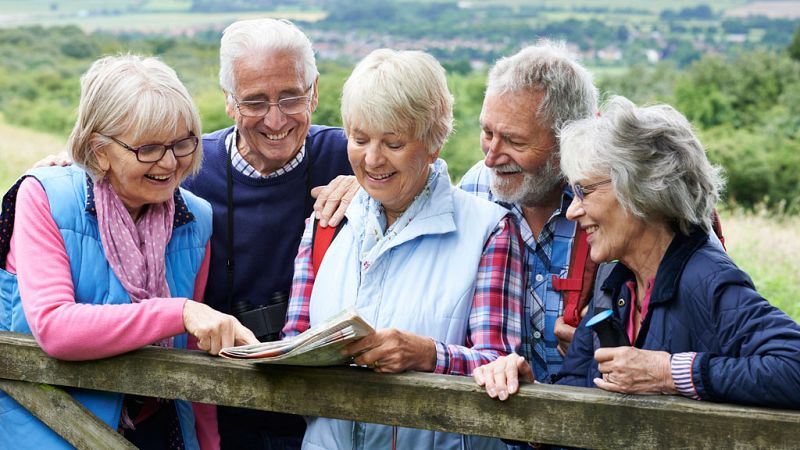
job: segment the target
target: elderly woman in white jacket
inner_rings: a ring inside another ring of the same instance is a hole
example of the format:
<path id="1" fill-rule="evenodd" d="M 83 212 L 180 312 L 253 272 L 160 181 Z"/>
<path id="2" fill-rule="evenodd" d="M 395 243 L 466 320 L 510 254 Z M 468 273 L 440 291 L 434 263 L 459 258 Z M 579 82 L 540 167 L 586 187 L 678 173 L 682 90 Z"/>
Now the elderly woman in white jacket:
<path id="1" fill-rule="evenodd" d="M 416 51 L 376 50 L 359 63 L 343 88 L 342 115 L 348 142 L 348 155 L 361 189 L 346 212 L 346 222 L 327 251 L 316 274 L 312 271 L 311 244 L 313 221 L 309 221 L 298 251 L 285 335 L 294 335 L 351 305 L 379 331 L 350 345 L 345 351 L 358 363 L 379 372 L 421 371 L 469 376 L 474 368 L 513 351 L 520 341 L 520 322 L 523 285 L 518 230 L 503 208 L 452 188 L 445 163 L 437 157 L 452 127 L 452 97 L 447 88 L 444 70 L 432 56 Z M 418 430 L 323 418 L 310 418 L 303 448 L 387 448 L 391 445 L 408 449 L 477 447 L 502 447 L 501 441 Z"/>

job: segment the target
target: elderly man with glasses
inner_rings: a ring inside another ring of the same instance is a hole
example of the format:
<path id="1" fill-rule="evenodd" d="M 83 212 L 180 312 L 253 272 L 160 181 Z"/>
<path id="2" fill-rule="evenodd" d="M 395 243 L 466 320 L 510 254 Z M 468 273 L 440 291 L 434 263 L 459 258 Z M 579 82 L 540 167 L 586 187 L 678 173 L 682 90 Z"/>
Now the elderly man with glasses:
<path id="1" fill-rule="evenodd" d="M 186 182 L 185 187 L 210 202 L 213 210 L 212 257 L 205 302 L 221 311 L 232 313 L 262 340 L 275 338 L 283 325 L 293 271 L 293 262 L 304 227 L 304 221 L 312 212 L 311 188 L 327 184 L 338 175 L 352 173 L 346 153 L 347 142 L 341 129 L 311 125 L 311 115 L 317 107 L 317 71 L 311 42 L 297 27 L 287 20 L 258 19 L 235 22 L 223 32 L 220 51 L 220 84 L 226 98 L 227 113 L 236 123 L 232 126 L 203 136 L 204 159 L 200 173 Z M 304 421 L 298 416 L 220 407 L 218 416 L 223 448 L 275 449 L 299 448 L 305 427 Z"/>

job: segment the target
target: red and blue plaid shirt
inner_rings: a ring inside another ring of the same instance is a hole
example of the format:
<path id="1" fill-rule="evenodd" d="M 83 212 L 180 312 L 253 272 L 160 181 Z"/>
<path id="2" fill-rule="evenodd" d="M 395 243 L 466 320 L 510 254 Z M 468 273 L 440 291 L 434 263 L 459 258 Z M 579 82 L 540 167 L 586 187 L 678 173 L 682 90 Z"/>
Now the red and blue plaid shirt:
<path id="1" fill-rule="evenodd" d="M 474 369 L 516 350 L 520 346 L 522 303 L 524 292 L 523 271 L 519 230 L 514 220 L 507 216 L 499 223 L 485 244 L 475 282 L 475 288 L 464 345 L 435 342 L 437 355 L 435 373 L 458 375 L 470 375 Z M 294 336 L 309 328 L 309 306 L 314 280 L 311 257 L 311 245 L 312 227 L 311 222 L 307 222 L 295 262 L 295 269 L 286 323 L 283 329 L 284 336 Z"/>

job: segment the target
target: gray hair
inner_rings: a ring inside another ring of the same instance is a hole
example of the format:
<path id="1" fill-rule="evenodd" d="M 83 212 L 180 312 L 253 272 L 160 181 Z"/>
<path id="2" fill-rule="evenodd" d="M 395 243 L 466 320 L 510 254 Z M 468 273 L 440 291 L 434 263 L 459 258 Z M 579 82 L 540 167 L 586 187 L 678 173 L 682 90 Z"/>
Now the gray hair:
<path id="1" fill-rule="evenodd" d="M 234 22 L 223 31 L 220 47 L 220 86 L 227 94 L 233 94 L 236 85 L 235 74 L 235 63 L 242 58 L 250 58 L 260 52 L 287 52 L 297 56 L 296 61 L 299 74 L 303 72 L 306 87 L 311 85 L 318 75 L 314 54 L 311 42 L 307 36 L 289 20 L 279 19 L 262 18 Z"/>
<path id="2" fill-rule="evenodd" d="M 201 138 L 201 124 L 199 115 L 190 95 L 179 79 L 175 71 L 157 58 L 132 55 L 121 55 L 104 57 L 94 62 L 87 72 L 81 77 L 81 94 L 76 122 L 68 140 L 67 148 L 73 161 L 83 168 L 96 180 L 104 175 L 98 163 L 94 150 L 99 146 L 107 145 L 111 140 L 101 135 L 115 136 L 130 133 L 134 142 L 157 132 L 177 131 L 181 123 L 197 137 Z M 199 170 L 202 160 L 202 145 L 198 143 L 198 148 L 192 156 L 192 163 L 186 176 Z"/>
<path id="3" fill-rule="evenodd" d="M 513 56 L 501 58 L 489 72 L 486 91 L 486 95 L 502 95 L 523 90 L 539 91 L 543 94 L 536 113 L 537 117 L 549 124 L 554 133 L 566 122 L 593 116 L 597 112 L 598 90 L 594 85 L 591 73 L 577 62 L 575 57 L 569 53 L 563 41 L 555 42 L 541 39 L 536 45 L 525 47 Z"/>
<path id="4" fill-rule="evenodd" d="M 613 97 L 608 102 L 601 117 L 581 120 L 567 124 L 561 131 L 561 168 L 571 182 L 599 176 L 610 176 L 617 199 L 624 209 L 643 220 L 660 222 L 688 236 L 697 225 L 710 234 L 712 223 L 712 213 L 725 183 L 720 170 L 709 162 L 704 149 L 695 134 L 689 121 L 679 112 L 668 105 L 638 107 L 624 97 Z"/>
<path id="5" fill-rule="evenodd" d="M 411 133 L 412 137 L 424 143 L 431 155 L 442 147 L 452 130 L 453 116 L 453 98 L 448 88 L 444 69 L 433 56 L 420 51 L 397 51 L 386 49 L 379 49 L 372 52 L 357 65 L 343 87 L 341 111 L 345 132 L 349 134 L 355 126 L 368 129 Z"/>

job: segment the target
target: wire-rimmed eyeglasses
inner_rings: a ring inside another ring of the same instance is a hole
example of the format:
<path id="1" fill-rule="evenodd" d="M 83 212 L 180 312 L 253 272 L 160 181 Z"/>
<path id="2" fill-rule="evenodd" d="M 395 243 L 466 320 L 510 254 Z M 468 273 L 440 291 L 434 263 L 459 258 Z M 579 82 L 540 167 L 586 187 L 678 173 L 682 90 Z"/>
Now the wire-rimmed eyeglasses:
<path id="1" fill-rule="evenodd" d="M 285 115 L 292 115 L 301 113 L 307 111 L 312 97 L 310 90 L 314 87 L 312 83 L 306 90 L 307 93 L 301 96 L 281 98 L 276 102 L 272 102 L 264 100 L 242 101 L 231 95 L 241 115 L 247 117 L 263 117 L 267 115 L 271 106 L 277 106 L 279 110 Z"/>
<path id="2" fill-rule="evenodd" d="M 578 199 L 582 201 L 586 198 L 585 197 L 595 191 L 599 186 L 610 183 L 613 180 L 608 179 L 599 182 L 590 184 L 586 186 L 581 186 L 583 185 L 577 183 L 572 185 L 573 192 Z"/>

